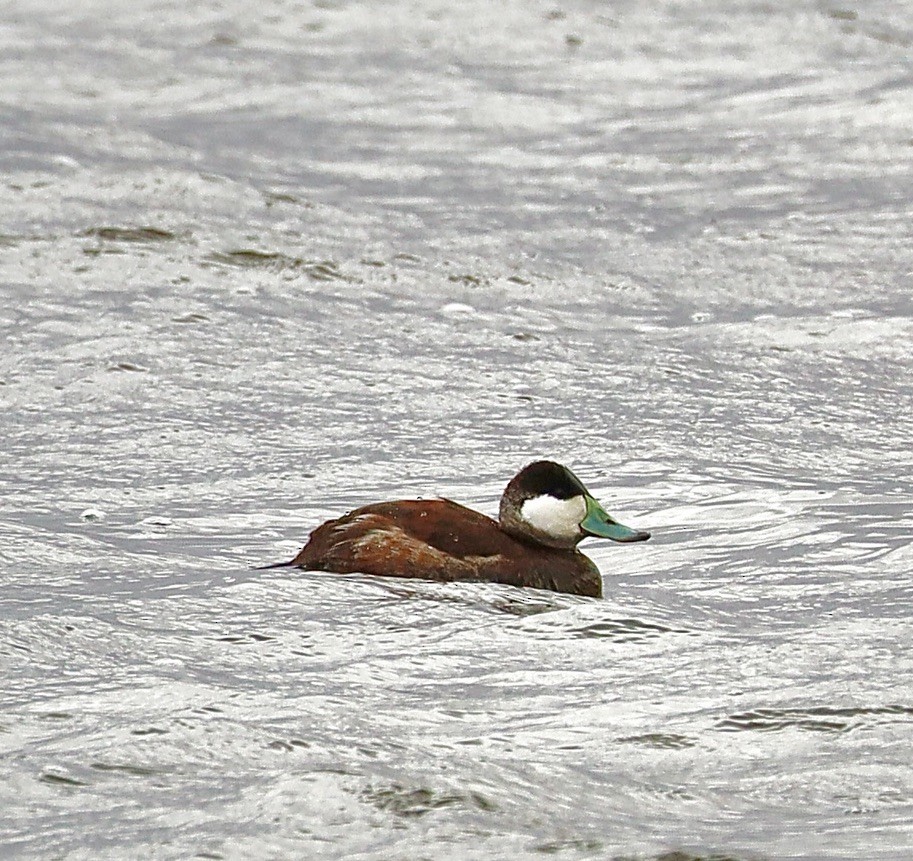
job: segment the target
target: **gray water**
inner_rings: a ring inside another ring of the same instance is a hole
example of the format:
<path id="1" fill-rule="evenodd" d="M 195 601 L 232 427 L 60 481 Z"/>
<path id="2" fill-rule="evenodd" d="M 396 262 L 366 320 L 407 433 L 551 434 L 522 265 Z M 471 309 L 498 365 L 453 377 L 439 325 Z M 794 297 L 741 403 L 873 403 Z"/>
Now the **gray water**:
<path id="1" fill-rule="evenodd" d="M 23 0 L 0 10 L 0 858 L 85 859 L 539 859 L 907 859 L 913 856 L 913 687 L 910 514 L 913 437 L 913 20 L 905 2 L 684 3 L 272 2 L 46 2 Z M 538 456 L 566 462 L 623 522 L 654 532 L 644 546 L 583 545 L 604 573 L 605 601 L 506 588 L 254 569 L 290 557 L 320 521 L 377 499 L 444 495 L 492 514 L 509 476 Z"/>

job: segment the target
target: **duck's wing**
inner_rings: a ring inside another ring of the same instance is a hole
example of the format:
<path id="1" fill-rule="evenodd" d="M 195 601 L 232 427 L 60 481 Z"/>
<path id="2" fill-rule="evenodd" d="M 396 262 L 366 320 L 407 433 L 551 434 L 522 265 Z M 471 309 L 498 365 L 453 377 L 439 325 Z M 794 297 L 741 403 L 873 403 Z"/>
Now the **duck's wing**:
<path id="1" fill-rule="evenodd" d="M 504 554 L 511 539 L 502 532 L 491 518 L 447 500 L 410 501 L 377 504 L 358 509 L 336 520 L 325 523 L 313 532 L 308 543 L 290 564 L 298 567 L 342 573 L 360 572 L 379 575 L 413 577 L 450 581 L 455 580 L 488 579 L 481 573 L 498 557 Z"/>

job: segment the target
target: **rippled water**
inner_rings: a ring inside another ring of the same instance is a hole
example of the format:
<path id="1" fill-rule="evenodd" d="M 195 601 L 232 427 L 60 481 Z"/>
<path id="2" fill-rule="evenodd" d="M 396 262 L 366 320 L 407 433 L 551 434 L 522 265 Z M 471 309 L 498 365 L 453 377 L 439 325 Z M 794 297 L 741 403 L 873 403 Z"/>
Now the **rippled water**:
<path id="1" fill-rule="evenodd" d="M 911 450 L 913 446 L 913 253 L 910 248 L 912 29 L 905 3 L 437 3 L 225 3 L 85 2 L 72 9 L 32 0 L 0 9 L 0 441 L 0 856 L 49 858 L 386 858 L 903 859 L 913 856 Z M 508 477 L 541 455 L 565 461 L 625 523 L 654 532 L 648 545 L 585 547 L 605 575 L 605 601 L 506 588 L 253 569 L 295 553 L 315 524 L 366 501 L 443 494 L 492 514 Z"/>

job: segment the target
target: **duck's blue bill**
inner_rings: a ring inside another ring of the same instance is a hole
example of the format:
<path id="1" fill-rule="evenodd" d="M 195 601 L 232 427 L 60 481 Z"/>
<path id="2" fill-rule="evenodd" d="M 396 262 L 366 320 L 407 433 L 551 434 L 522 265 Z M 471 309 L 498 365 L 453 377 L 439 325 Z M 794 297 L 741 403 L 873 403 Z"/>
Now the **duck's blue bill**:
<path id="1" fill-rule="evenodd" d="M 587 515 L 580 524 L 580 528 L 589 535 L 606 538 L 619 542 L 634 542 L 647 540 L 651 537 L 649 532 L 634 530 L 619 523 L 606 512 L 595 498 L 587 496 Z"/>

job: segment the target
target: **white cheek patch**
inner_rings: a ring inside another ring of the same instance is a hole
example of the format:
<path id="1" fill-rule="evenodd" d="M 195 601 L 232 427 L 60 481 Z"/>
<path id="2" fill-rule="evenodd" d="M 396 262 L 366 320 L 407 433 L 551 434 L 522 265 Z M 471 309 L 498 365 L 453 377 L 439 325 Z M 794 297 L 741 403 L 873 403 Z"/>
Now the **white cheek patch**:
<path id="1" fill-rule="evenodd" d="M 564 540 L 573 540 L 581 534 L 579 525 L 586 515 L 587 509 L 585 498 L 579 495 L 563 501 L 548 495 L 542 495 L 525 501 L 520 508 L 521 517 L 535 529 L 547 535 Z"/>

